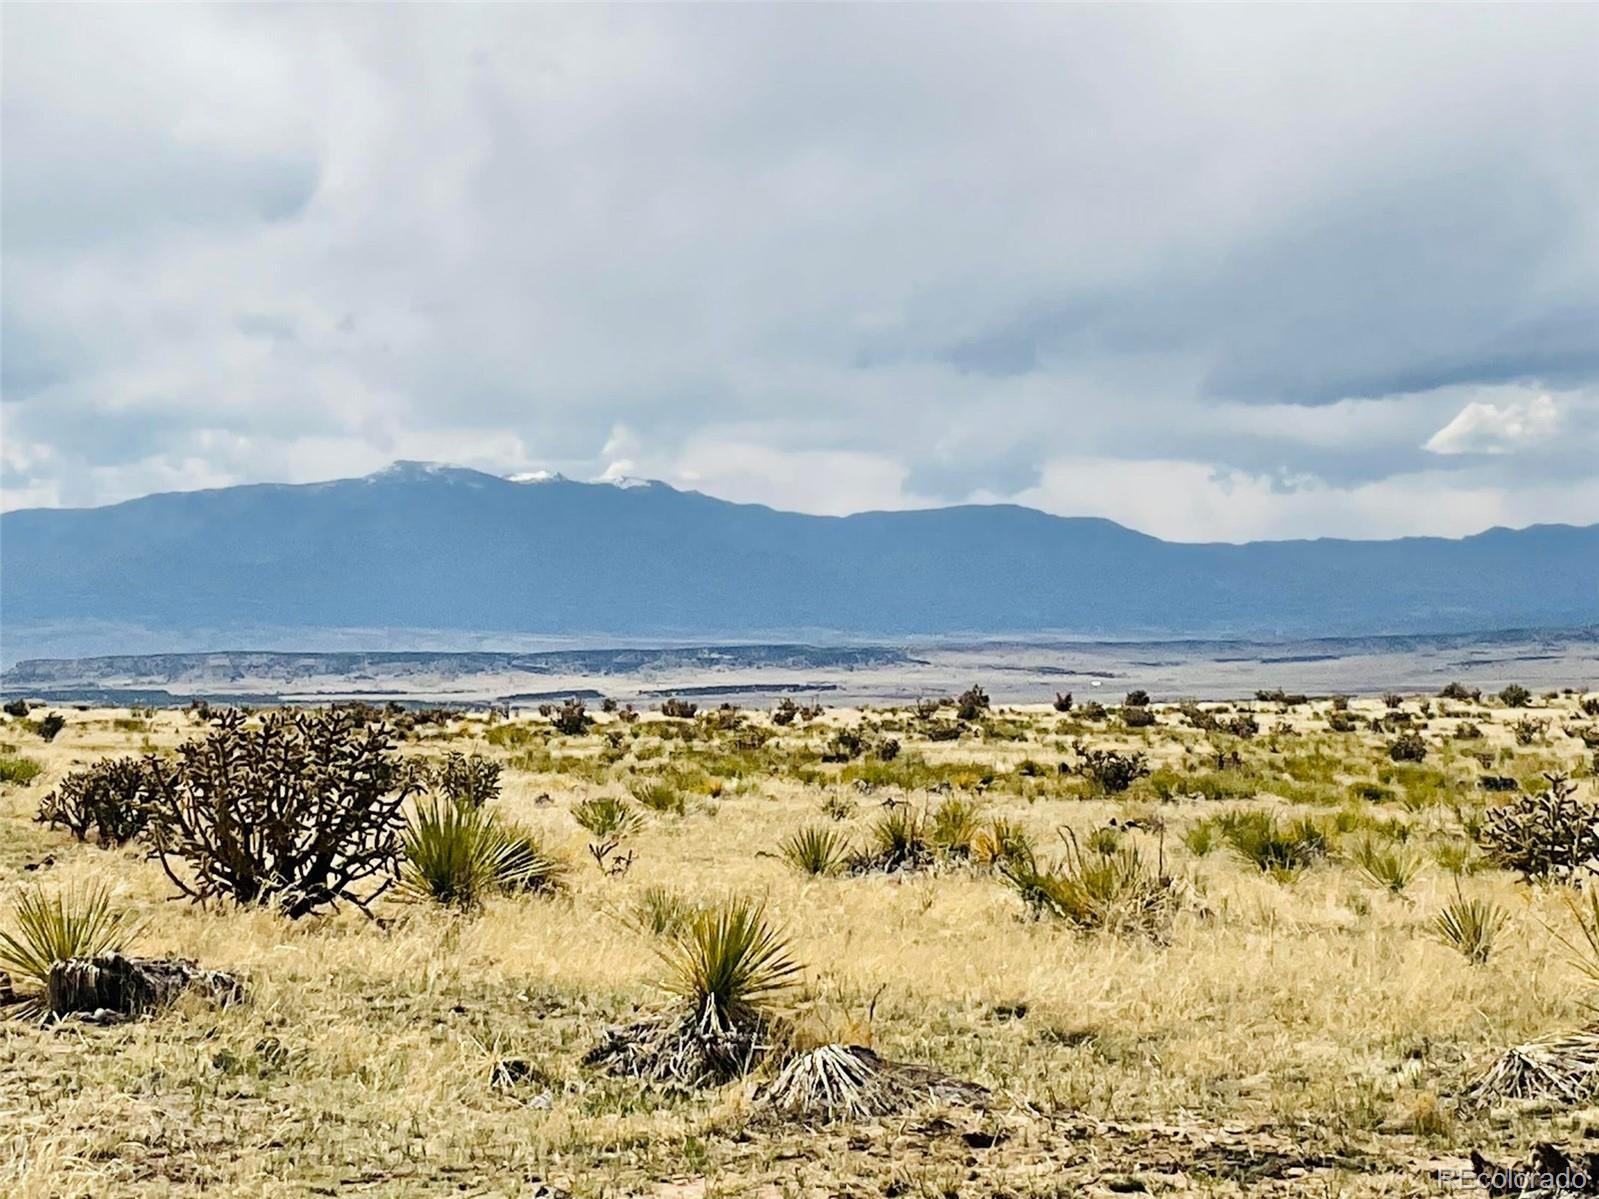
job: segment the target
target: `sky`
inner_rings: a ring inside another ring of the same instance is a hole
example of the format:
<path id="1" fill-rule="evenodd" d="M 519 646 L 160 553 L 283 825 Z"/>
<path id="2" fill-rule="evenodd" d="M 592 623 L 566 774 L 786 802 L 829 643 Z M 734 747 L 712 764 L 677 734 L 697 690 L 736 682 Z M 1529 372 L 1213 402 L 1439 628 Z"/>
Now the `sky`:
<path id="1" fill-rule="evenodd" d="M 509 475 L 546 469 L 580 479 L 647 477 L 731 499 L 819 513 L 1000 501 L 1113 520 L 1179 541 L 1468 533 L 1492 526 L 1599 519 L 1599 6 L 335 6 L 13 5 L 5 6 L 0 124 L 0 503 L 6 508 L 105 504 L 154 491 L 363 475 L 397 459 L 446 461 Z"/>

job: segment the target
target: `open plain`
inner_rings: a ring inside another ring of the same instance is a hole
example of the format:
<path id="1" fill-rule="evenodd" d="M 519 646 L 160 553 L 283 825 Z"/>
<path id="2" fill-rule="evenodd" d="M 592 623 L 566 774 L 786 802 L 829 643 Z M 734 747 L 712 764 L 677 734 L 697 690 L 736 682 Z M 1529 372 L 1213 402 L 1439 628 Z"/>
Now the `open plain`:
<path id="1" fill-rule="evenodd" d="M 99 884 L 138 925 L 129 952 L 190 958 L 243 979 L 247 998 L 221 1006 L 194 998 L 128 1023 L 0 1017 L 0 1193 L 22 1197 L 143 1195 L 1046 1196 L 1111 1193 L 1381 1196 L 1448 1193 L 1471 1150 L 1520 1161 L 1535 1140 L 1581 1141 L 1599 1115 L 1586 1101 L 1508 1098 L 1471 1089 L 1504 1049 L 1591 1022 L 1579 888 L 1522 881 L 1482 848 L 1491 811 L 1568 775 L 1581 801 L 1594 796 L 1599 703 L 1570 690 L 1541 697 L 1307 699 L 1282 693 L 1234 703 L 986 706 L 974 696 L 911 708 L 588 711 L 560 732 L 562 708 L 508 719 L 498 712 L 392 713 L 398 755 L 424 765 L 457 753 L 500 768 L 487 808 L 524 828 L 561 867 L 556 885 L 450 907 L 394 887 L 364 910 L 348 902 L 292 920 L 269 907 L 186 901 L 142 837 L 108 849 L 34 820 L 42 802 L 70 773 L 116 755 L 171 755 L 210 728 L 203 710 L 37 708 L 0 726 L 0 932 L 23 894 L 72 895 Z M 715 1086 L 653 1080 L 584 1062 L 603 1035 L 671 1002 L 660 987 L 691 915 L 739 897 L 759 900 L 799 970 L 765 1000 L 778 1036 L 747 1073 Z M 982 1087 L 881 1114 L 831 1119 L 776 1111 L 763 1092 L 791 1055 L 821 1044 L 852 1045 Z M 1146 888 L 1077 907 L 1057 887 L 1078 868 L 1118 862 Z M 1485 949 L 1439 931 L 1440 914 L 1474 901 L 1499 917 Z M 821 858 L 794 849 L 807 829 L 832 849 Z M 593 816 L 599 799 L 623 814 L 615 830 Z M 66 719 L 51 741 L 38 731 L 50 711 Z"/>

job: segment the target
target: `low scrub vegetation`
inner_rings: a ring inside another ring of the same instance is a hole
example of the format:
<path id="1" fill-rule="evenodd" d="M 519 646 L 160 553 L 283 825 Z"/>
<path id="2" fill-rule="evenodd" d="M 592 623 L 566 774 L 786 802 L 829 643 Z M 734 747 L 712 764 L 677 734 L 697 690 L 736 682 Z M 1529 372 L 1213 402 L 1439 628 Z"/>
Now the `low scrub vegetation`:
<path id="1" fill-rule="evenodd" d="M 893 709 L 770 703 L 549 702 L 541 716 L 498 710 L 65 710 L 54 741 L 37 739 L 38 707 L 0 723 L 0 758 L 33 764 L 0 779 L 0 1104 L 14 1119 L 9 1155 L 0 1136 L 0 1193 L 248 1195 L 292 1188 L 428 1194 L 478 1187 L 587 1193 L 868 1194 L 1123 1193 L 1186 1184 L 1221 1194 L 1418 1194 L 1430 1184 L 1420 1166 L 1480 1144 L 1506 1161 L 1587 1110 L 1577 1042 L 1599 974 L 1599 808 L 1584 694 L 1484 698 L 1463 684 L 1439 696 L 1310 696 L 1274 688 L 1255 698 L 1169 703 L 1109 684 L 1114 709 L 1061 694 L 1013 707 L 982 689 Z M 250 981 L 244 1003 L 176 1002 L 121 1028 L 109 1008 L 55 1020 L 41 1000 L 56 962 L 136 947 Z"/>

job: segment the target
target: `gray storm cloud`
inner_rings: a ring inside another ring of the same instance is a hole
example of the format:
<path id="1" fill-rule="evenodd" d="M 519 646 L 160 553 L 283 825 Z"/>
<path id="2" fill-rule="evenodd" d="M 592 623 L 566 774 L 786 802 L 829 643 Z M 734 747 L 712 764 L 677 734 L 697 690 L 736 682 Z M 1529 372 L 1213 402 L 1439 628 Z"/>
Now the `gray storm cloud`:
<path id="1" fill-rule="evenodd" d="M 997 498 L 1110 517 L 1177 538 L 1470 531 L 1488 524 L 1599 519 L 1599 9 L 1581 6 L 1412 8 L 762 7 L 22 7 L 8 11 L 4 55 L 3 489 L 6 506 L 100 503 L 156 489 L 361 473 L 395 458 L 438 458 L 498 470 L 647 475 L 721 495 L 822 512 Z"/>

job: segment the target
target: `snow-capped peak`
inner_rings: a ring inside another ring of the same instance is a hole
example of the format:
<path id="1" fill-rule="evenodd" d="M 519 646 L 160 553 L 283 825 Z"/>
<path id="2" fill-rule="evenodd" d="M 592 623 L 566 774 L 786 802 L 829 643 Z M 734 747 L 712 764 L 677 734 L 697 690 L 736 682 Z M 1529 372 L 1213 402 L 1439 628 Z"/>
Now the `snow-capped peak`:
<path id="1" fill-rule="evenodd" d="M 563 482 L 567 481 L 565 476 L 558 472 L 554 472 L 544 469 L 532 470 L 534 471 L 521 472 L 508 476 L 508 481 L 519 483 L 532 483 Z"/>

